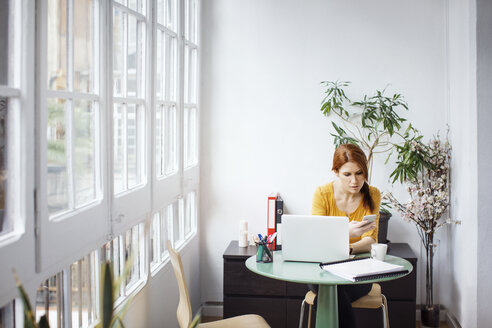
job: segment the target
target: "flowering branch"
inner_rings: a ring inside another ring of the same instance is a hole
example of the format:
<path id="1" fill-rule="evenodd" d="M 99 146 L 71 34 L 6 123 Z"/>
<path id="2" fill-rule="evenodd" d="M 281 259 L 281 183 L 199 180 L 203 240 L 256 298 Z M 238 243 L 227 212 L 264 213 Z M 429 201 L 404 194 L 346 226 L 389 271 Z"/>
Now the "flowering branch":
<path id="1" fill-rule="evenodd" d="M 404 220 L 408 222 L 414 222 L 423 245 L 426 250 L 426 305 L 429 306 L 433 305 L 433 294 L 432 290 L 433 282 L 433 258 L 435 245 L 434 242 L 434 235 L 438 229 L 447 224 L 459 224 L 462 222 L 448 218 L 443 218 L 448 215 L 449 201 L 449 176 L 451 147 L 448 141 L 441 142 L 439 137 L 435 137 L 428 146 L 421 143 L 408 145 L 413 148 L 420 147 L 426 147 L 420 151 L 425 151 L 429 157 L 429 161 L 430 165 L 422 169 L 421 173 L 410 180 L 406 180 L 407 185 L 407 190 L 411 197 L 410 201 L 402 204 L 390 193 L 386 193 L 383 198 L 389 201 L 392 205 L 401 215 Z"/>

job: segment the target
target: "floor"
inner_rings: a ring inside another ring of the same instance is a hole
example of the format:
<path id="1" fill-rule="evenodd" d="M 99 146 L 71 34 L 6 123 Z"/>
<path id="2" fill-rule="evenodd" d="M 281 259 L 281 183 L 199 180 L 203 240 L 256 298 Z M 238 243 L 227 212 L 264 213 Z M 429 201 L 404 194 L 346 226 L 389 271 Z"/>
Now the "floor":
<path id="1" fill-rule="evenodd" d="M 201 321 L 202 323 L 214 321 L 222 319 L 222 317 L 210 317 L 204 316 Z M 449 328 L 448 324 L 447 323 L 443 321 L 440 325 L 440 328 Z M 417 321 L 416 324 L 416 328 L 421 328 L 421 326 L 420 321 Z"/>

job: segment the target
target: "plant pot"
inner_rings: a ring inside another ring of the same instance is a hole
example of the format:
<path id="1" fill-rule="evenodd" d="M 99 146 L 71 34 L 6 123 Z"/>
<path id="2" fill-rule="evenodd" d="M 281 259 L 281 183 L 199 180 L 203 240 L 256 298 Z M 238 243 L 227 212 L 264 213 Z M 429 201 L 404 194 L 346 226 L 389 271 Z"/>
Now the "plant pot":
<path id="1" fill-rule="evenodd" d="M 387 212 L 380 212 L 379 215 L 380 215 L 379 220 L 378 241 L 378 243 L 382 243 L 386 244 L 390 241 L 388 239 L 387 241 L 387 236 L 388 226 L 389 220 L 392 215 L 391 213 Z"/>
<path id="2" fill-rule="evenodd" d="M 433 305 L 428 307 L 428 306 L 423 305 L 421 309 L 421 321 L 423 326 L 430 327 L 439 327 L 440 320 L 439 319 L 439 305 Z"/>

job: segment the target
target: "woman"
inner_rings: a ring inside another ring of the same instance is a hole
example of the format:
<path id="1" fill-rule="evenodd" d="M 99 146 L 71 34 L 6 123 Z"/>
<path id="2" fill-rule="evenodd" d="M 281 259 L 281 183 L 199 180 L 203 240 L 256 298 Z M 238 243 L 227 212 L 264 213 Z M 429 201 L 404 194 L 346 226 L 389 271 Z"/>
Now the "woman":
<path id="1" fill-rule="evenodd" d="M 345 216 L 349 217 L 350 250 L 352 254 L 364 252 L 369 252 L 372 244 L 377 242 L 379 215 L 381 196 L 378 189 L 367 184 L 368 176 L 367 160 L 365 154 L 358 146 L 351 144 L 343 144 L 338 147 L 334 153 L 332 169 L 339 179 L 317 188 L 313 197 L 312 210 L 312 215 L 335 216 Z M 369 292 L 371 288 L 371 284 L 363 285 L 338 285 L 338 297 L 339 327 L 355 327 L 355 320 L 352 309 L 351 303 Z M 372 223 L 363 222 L 363 216 L 371 214 L 377 214 L 376 221 Z"/>

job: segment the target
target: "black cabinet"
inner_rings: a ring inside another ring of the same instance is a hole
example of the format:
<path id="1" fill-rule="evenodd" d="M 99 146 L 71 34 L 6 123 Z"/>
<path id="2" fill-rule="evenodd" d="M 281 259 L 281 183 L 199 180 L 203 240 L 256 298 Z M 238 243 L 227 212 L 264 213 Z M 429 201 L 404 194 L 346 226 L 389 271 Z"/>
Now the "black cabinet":
<path id="1" fill-rule="evenodd" d="M 301 303 L 308 289 L 306 285 L 288 282 L 267 278 L 254 273 L 247 269 L 244 262 L 248 258 L 256 253 L 256 246 L 251 246 L 240 248 L 237 241 L 232 241 L 223 254 L 224 270 L 223 290 L 224 294 L 223 305 L 223 314 L 224 318 L 245 314 L 260 314 L 274 328 L 290 328 L 298 327 Z M 410 327 L 414 328 L 416 320 L 416 280 L 417 258 L 408 245 L 403 243 L 389 243 L 388 248 L 388 254 L 401 257 L 411 262 L 414 268 L 412 273 L 402 278 L 387 282 L 381 283 L 382 293 L 387 297 L 389 310 L 390 326 L 403 328 Z M 354 309 L 358 326 L 365 327 L 382 327 L 382 316 L 380 310 Z M 307 306 L 305 314 L 307 321 Z"/>

